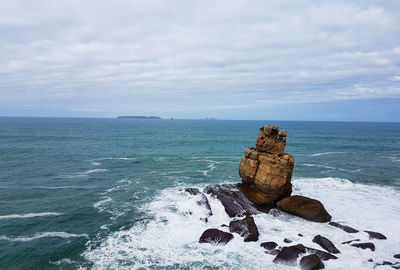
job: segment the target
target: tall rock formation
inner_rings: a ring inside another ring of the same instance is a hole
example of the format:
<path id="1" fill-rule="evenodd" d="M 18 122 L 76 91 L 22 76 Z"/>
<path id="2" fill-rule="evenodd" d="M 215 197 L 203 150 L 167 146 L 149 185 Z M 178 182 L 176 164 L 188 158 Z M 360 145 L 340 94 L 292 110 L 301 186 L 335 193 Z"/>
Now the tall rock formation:
<path id="1" fill-rule="evenodd" d="M 260 129 L 256 143 L 256 147 L 246 147 L 244 155 L 239 166 L 239 174 L 243 181 L 239 186 L 249 199 L 256 204 L 268 204 L 273 205 L 282 198 L 290 196 L 292 189 L 291 180 L 294 163 L 294 159 L 291 155 L 284 152 L 286 144 L 286 139 L 287 133 L 283 130 L 279 132 L 279 127 L 275 126 L 263 126 Z"/>

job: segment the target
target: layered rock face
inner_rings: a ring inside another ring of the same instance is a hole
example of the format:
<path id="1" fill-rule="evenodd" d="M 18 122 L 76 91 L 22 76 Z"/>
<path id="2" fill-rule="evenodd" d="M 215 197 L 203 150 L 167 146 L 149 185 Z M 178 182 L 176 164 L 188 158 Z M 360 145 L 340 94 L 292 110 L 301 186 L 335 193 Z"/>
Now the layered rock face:
<path id="1" fill-rule="evenodd" d="M 252 147 L 246 147 L 244 155 L 239 166 L 239 174 L 242 179 L 242 184 L 240 187 L 250 200 L 257 204 L 274 204 L 279 200 L 290 195 L 292 190 L 291 180 L 294 164 L 294 158 L 290 155 L 284 152 L 286 144 L 286 137 L 287 133 L 283 130 L 279 132 L 278 126 L 263 126 L 260 129 L 256 144 L 256 148 Z"/>

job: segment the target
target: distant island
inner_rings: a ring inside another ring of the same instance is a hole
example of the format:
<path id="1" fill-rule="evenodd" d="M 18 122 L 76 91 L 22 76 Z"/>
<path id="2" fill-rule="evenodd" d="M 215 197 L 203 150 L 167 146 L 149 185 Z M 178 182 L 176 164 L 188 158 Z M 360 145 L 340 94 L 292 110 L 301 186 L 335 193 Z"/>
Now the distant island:
<path id="1" fill-rule="evenodd" d="M 121 119 L 162 119 L 161 117 L 155 116 L 119 116 L 116 118 Z"/>

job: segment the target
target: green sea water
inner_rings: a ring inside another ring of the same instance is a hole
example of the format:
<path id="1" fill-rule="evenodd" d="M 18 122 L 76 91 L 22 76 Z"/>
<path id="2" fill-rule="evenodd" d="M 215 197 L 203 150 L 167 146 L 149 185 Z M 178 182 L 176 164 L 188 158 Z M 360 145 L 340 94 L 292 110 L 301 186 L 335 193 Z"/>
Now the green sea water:
<path id="1" fill-rule="evenodd" d="M 400 191 L 400 123 L 309 122 L 265 121 L 149 120 L 117 119 L 16 118 L 15 118 L 0 118 L 0 269 L 219 269 L 250 269 L 247 253 L 241 249 L 219 247 L 210 253 L 195 241 L 202 232 L 195 229 L 207 226 L 185 216 L 187 196 L 179 190 L 188 186 L 202 187 L 208 184 L 239 182 L 238 167 L 245 146 L 254 145 L 260 125 L 273 124 L 288 131 L 286 151 L 295 157 L 294 182 L 294 193 L 308 192 L 329 204 L 332 212 L 339 216 L 354 204 L 369 205 L 369 211 L 385 214 L 387 227 L 381 227 L 398 235 Z M 360 226 L 369 227 L 371 217 L 361 217 L 355 223 Z M 389 250 L 400 243 L 395 237 L 384 249 Z M 222 211 L 214 222 L 228 220 Z M 265 264 L 273 267 L 272 258 L 265 257 Z M 274 225 L 260 220 L 266 230 Z M 344 267 L 347 261 L 344 257 L 340 264 L 331 267 Z M 218 214 L 218 201 L 212 201 L 215 206 Z M 334 197 L 343 199 L 334 203 Z M 363 213 L 361 209 L 351 214 Z M 379 209 L 389 209 L 385 213 Z M 287 231 L 295 229 L 288 226 Z M 252 251 L 256 246 L 249 246 Z"/>

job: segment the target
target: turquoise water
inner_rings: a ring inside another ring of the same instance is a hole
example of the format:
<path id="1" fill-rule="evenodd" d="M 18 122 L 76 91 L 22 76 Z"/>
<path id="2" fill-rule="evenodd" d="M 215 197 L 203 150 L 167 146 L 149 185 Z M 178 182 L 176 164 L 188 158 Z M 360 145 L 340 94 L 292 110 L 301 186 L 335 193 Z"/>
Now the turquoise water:
<path id="1" fill-rule="evenodd" d="M 227 268 L 244 267 L 245 259 L 237 260 L 242 251 L 230 253 L 221 258 L 198 259 L 196 253 L 201 253 L 195 241 L 182 239 L 178 241 L 171 240 L 170 250 L 177 250 L 165 257 L 157 252 L 151 241 L 152 234 L 172 234 L 165 226 L 176 218 L 184 198 L 179 189 L 186 186 L 202 186 L 213 183 L 239 182 L 238 167 L 245 146 L 254 145 L 259 127 L 265 124 L 275 124 L 288 131 L 286 151 L 295 157 L 294 192 L 308 189 L 313 192 L 312 187 L 336 184 L 333 192 L 338 192 L 346 185 L 354 185 L 354 192 L 365 189 L 375 192 L 371 196 L 386 196 L 390 194 L 391 200 L 383 201 L 379 207 L 390 209 L 388 223 L 395 223 L 399 216 L 394 212 L 400 199 L 400 123 L 311 122 L 164 120 L 35 118 L 0 118 L 0 269 L 75 269 L 82 268 L 113 269 L 120 268 L 185 269 L 207 267 Z M 114 253 L 108 253 L 118 238 L 118 249 L 126 244 L 126 248 Z M 173 208 L 164 209 L 162 205 L 172 201 L 176 202 Z M 125 232 L 131 233 L 123 241 L 118 237 Z M 221 248 L 212 252 L 221 256 L 225 251 Z M 159 231 L 150 231 L 152 224 L 159 227 Z M 167 212 L 161 219 L 158 210 Z M 173 245 L 182 240 L 181 247 Z M 193 254 L 189 258 L 181 254 Z M 194 240 L 199 237 L 192 232 Z"/>

